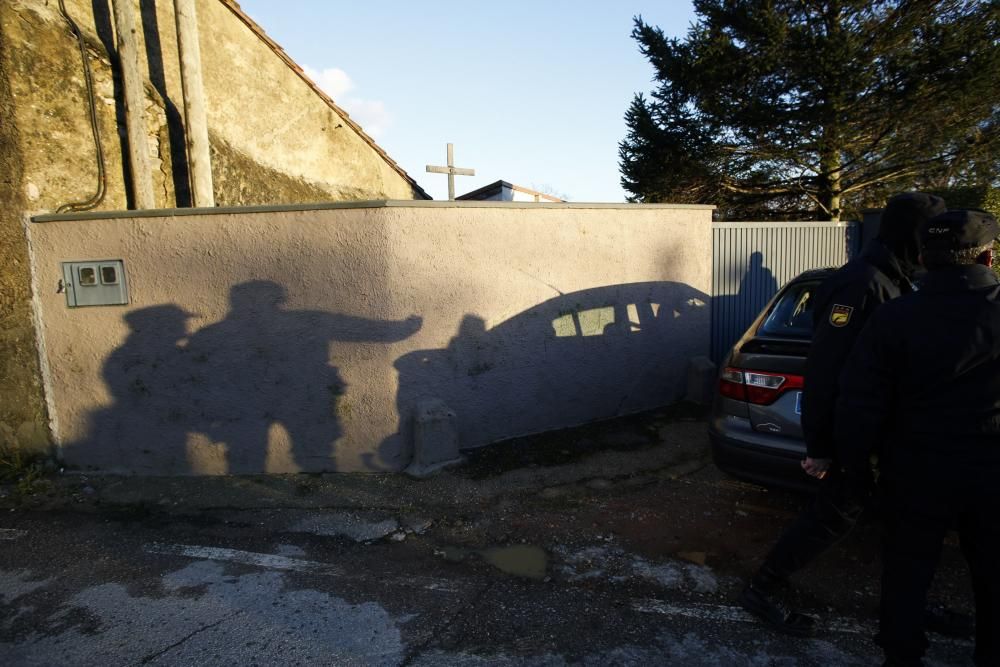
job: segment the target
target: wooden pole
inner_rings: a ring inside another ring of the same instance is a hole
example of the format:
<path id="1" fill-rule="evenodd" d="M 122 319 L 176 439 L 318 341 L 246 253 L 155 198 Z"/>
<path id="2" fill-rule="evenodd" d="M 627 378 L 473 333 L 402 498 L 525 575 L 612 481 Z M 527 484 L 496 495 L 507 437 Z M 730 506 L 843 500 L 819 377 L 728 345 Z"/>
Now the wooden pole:
<path id="1" fill-rule="evenodd" d="M 440 166 L 426 165 L 426 171 L 430 173 L 440 173 L 448 175 L 448 184 L 449 200 L 455 200 L 455 190 L 454 175 L 464 175 L 475 176 L 475 170 L 473 169 L 454 167 L 454 149 L 452 143 L 447 143 L 447 166 Z"/>
<path id="2" fill-rule="evenodd" d="M 455 188 L 454 173 L 449 170 L 448 177 L 448 192 L 449 200 L 451 201 L 455 200 Z M 447 143 L 447 165 L 450 167 L 454 167 L 454 151 L 452 143 Z"/>
<path id="3" fill-rule="evenodd" d="M 133 0 L 113 0 L 117 49 L 123 84 L 129 163 L 131 174 L 133 202 L 135 209 L 150 209 L 155 208 L 148 141 L 145 127 L 143 79 L 140 75 Z"/>
<path id="4" fill-rule="evenodd" d="M 195 207 L 211 207 L 215 206 L 211 167 L 207 121 L 202 76 L 197 19 L 194 0 L 174 0 L 185 117 L 185 134 L 190 170 L 193 202 Z"/>

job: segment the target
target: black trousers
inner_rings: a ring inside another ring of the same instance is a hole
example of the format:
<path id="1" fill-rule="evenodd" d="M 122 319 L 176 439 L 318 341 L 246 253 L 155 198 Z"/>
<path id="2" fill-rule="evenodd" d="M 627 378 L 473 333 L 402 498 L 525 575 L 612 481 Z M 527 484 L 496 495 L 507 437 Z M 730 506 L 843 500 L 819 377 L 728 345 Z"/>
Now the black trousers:
<path id="1" fill-rule="evenodd" d="M 927 485 L 911 485 L 909 489 L 890 490 L 885 517 L 885 543 L 884 547 L 879 641 L 888 657 L 900 665 L 919 664 L 927 645 L 924 629 L 923 614 L 928 590 L 939 561 L 945 533 L 953 526 L 957 527 L 962 550 L 970 569 L 976 609 L 976 645 L 974 657 L 977 666 L 1000 666 L 1000 579 L 995 573 L 1000 555 L 1000 504 L 996 490 L 978 493 L 974 487 L 948 484 L 929 476 Z"/>
<path id="2" fill-rule="evenodd" d="M 787 528 L 766 557 L 761 570 L 766 578 L 785 580 L 792 574 L 805 566 L 849 534 L 856 524 L 863 507 L 847 489 L 844 476 L 834 465 L 827 474 L 820 482 L 814 499 Z"/>

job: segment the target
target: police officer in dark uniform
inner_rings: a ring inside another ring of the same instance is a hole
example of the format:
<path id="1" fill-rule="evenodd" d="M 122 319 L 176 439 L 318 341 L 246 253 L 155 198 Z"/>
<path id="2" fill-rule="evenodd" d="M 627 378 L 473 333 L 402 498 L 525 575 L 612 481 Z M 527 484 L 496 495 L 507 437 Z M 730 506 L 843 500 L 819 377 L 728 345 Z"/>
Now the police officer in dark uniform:
<path id="1" fill-rule="evenodd" d="M 1000 578 L 994 573 L 1000 558 L 1000 282 L 991 269 L 993 240 L 1000 234 L 1000 224 L 986 212 L 972 210 L 947 212 L 930 220 L 922 231 L 922 260 L 928 272 L 920 291 L 891 302 L 875 313 L 858 339 L 843 375 L 835 421 L 837 454 L 851 489 L 871 488 L 870 456 L 874 452 L 881 456 L 879 485 L 887 506 L 879 640 L 889 665 L 919 665 L 926 646 L 921 614 L 947 529 L 955 524 L 971 571 L 976 610 L 976 665 L 1000 665 Z"/>
<path id="2" fill-rule="evenodd" d="M 806 364 L 802 411 L 802 424 L 807 450 L 802 466 L 807 473 L 821 479 L 815 501 L 791 524 L 773 548 L 738 600 L 745 609 L 780 631 L 801 636 L 814 634 L 814 619 L 787 609 L 775 595 L 789 577 L 848 534 L 855 524 L 862 508 L 844 496 L 843 478 L 834 462 L 833 422 L 840 374 L 865 321 L 883 304 L 913 290 L 912 279 L 918 267 L 918 230 L 921 224 L 946 210 L 943 199 L 932 195 L 912 192 L 897 195 L 889 200 L 882 216 L 879 232 L 858 258 L 849 262 L 825 280 L 815 296 L 813 340 Z"/>

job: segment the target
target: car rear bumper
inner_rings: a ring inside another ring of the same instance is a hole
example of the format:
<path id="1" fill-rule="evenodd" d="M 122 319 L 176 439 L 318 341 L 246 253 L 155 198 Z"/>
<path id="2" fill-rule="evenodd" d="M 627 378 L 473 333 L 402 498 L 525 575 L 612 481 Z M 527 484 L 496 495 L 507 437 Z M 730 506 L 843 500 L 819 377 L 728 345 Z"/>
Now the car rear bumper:
<path id="1" fill-rule="evenodd" d="M 730 415 L 724 415 L 711 420 L 709 426 L 709 434 L 714 464 L 722 470 L 734 476 L 768 486 L 776 486 L 805 491 L 814 489 L 816 481 L 801 470 L 800 463 L 805 456 L 804 444 L 800 440 L 759 433 L 753 430 L 747 419 Z"/>

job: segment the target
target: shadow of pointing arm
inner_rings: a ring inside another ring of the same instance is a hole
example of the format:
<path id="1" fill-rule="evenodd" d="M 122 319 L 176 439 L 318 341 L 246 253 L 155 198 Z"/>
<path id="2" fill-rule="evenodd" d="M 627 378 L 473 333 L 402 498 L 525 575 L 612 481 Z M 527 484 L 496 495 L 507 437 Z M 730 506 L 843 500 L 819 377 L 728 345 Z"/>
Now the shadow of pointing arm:
<path id="1" fill-rule="evenodd" d="M 326 330 L 330 339 L 347 342 L 379 342 L 388 343 L 404 340 L 420 330 L 422 323 L 422 318 L 416 315 L 412 315 L 403 320 L 378 320 L 339 314 L 328 315 Z"/>

